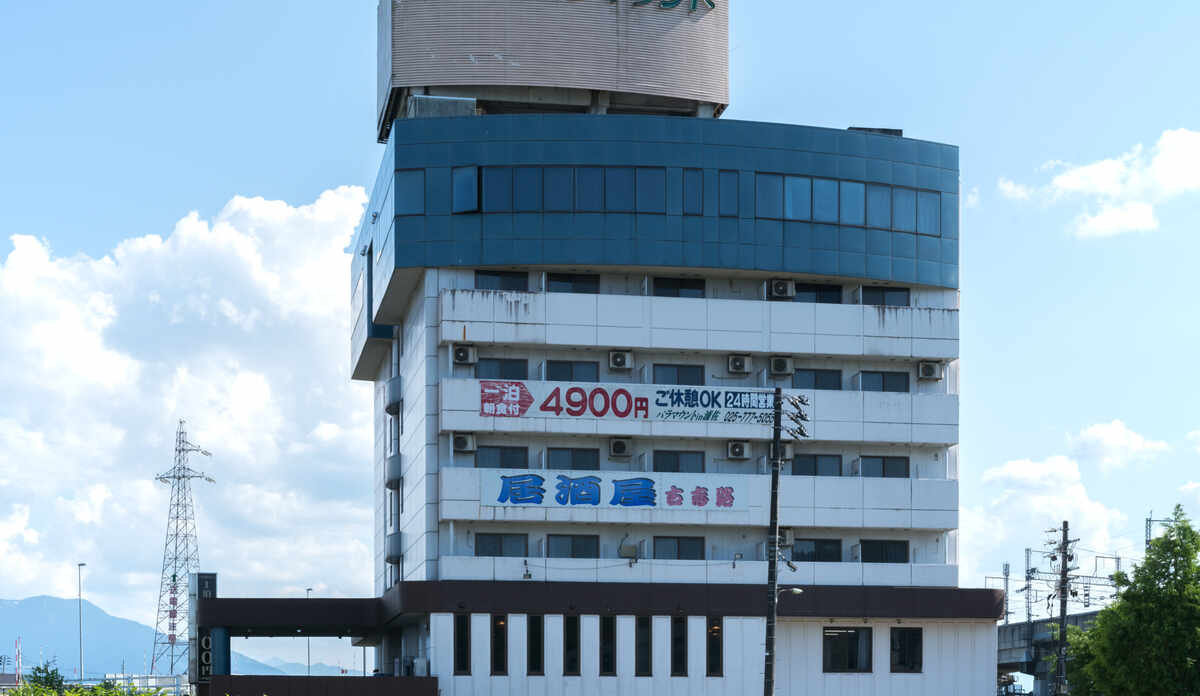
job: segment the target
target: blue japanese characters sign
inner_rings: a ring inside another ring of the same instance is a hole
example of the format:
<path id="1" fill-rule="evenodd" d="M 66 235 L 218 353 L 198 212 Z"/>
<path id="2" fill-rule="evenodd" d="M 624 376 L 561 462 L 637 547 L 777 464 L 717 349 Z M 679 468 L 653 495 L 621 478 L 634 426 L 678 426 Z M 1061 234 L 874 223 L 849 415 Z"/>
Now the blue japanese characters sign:
<path id="1" fill-rule="evenodd" d="M 484 493 L 483 505 L 489 504 L 489 488 L 494 491 L 491 504 L 500 506 L 582 508 L 640 508 L 677 510 L 726 510 L 745 509 L 747 501 L 739 499 L 742 493 L 736 480 L 722 480 L 719 475 L 672 474 L 664 473 L 642 474 L 634 472 L 599 472 L 581 476 L 579 472 L 558 472 L 550 471 L 510 473 L 480 471 Z"/>

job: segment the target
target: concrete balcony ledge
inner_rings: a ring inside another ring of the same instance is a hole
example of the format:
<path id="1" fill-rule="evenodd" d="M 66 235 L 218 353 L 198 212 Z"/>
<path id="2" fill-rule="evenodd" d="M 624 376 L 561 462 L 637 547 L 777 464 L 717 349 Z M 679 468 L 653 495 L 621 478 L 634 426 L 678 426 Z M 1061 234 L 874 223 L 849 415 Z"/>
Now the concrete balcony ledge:
<path id="1" fill-rule="evenodd" d="M 635 295 L 604 295 L 473 290 L 443 290 L 440 296 L 440 340 L 444 343 L 461 342 L 598 347 L 622 346 L 636 350 L 703 350 L 737 352 L 869 356 L 938 360 L 950 360 L 958 358 L 959 312 L 955 309 L 771 302 L 757 299 L 671 298 Z"/>
<path id="2" fill-rule="evenodd" d="M 385 387 L 385 411 L 390 415 L 395 416 L 399 414 L 403 400 L 403 389 L 402 378 L 398 375 L 387 380 Z"/>
<path id="3" fill-rule="evenodd" d="M 394 490 L 400 489 L 402 484 L 402 455 L 397 453 L 387 457 L 385 461 L 385 484 L 387 488 Z"/>
<path id="4" fill-rule="evenodd" d="M 494 557 L 442 556 L 439 560 L 440 580 L 560 582 L 698 583 L 713 584 L 761 584 L 766 582 L 766 561 L 722 560 L 696 561 L 641 559 L 631 564 L 628 559 L 612 558 L 587 559 L 525 557 Z M 957 566 L 942 564 L 867 564 L 856 562 L 828 563 L 793 562 L 795 572 L 782 562 L 779 567 L 780 584 L 851 586 L 859 585 L 953 587 L 957 585 Z"/>
<path id="5" fill-rule="evenodd" d="M 404 553 L 403 536 L 401 532 L 393 532 L 385 536 L 385 559 L 388 564 L 399 564 L 403 558 Z"/>

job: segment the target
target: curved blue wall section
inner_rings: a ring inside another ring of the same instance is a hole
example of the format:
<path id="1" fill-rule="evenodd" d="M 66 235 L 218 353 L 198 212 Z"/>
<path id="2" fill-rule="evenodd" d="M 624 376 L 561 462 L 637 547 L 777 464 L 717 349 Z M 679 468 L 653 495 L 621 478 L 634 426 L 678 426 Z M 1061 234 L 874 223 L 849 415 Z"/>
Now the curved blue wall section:
<path id="1" fill-rule="evenodd" d="M 376 279 L 396 268 L 538 264 L 665 266 L 827 275 L 954 288 L 958 283 L 958 149 L 953 146 L 877 134 L 788 125 L 677 117 L 535 114 L 401 120 L 394 123 L 385 157 L 355 246 L 370 250 Z M 368 257 L 355 255 L 354 279 Z"/>

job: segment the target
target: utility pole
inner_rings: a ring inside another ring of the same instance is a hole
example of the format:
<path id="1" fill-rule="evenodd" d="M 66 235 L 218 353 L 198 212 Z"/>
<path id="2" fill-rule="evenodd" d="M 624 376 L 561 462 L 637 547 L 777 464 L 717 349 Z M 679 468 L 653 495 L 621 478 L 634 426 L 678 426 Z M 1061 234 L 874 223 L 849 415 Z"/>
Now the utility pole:
<path id="1" fill-rule="evenodd" d="M 1011 613 L 1009 609 L 1009 590 L 1010 568 L 1010 564 L 1006 561 L 1003 565 L 1003 580 L 1004 602 L 1004 623 L 1009 625 Z"/>
<path id="2" fill-rule="evenodd" d="M 1069 596 L 1069 575 L 1071 556 L 1069 552 L 1069 525 L 1067 521 L 1063 521 L 1061 542 L 1059 546 L 1060 572 L 1059 589 L 1058 589 L 1060 608 L 1059 624 L 1058 657 L 1056 666 L 1057 676 L 1057 684 L 1056 693 L 1060 696 L 1065 696 L 1067 692 L 1066 663 L 1067 657 L 1067 608 Z"/>
<path id="3" fill-rule="evenodd" d="M 1149 515 L 1145 520 L 1145 548 L 1148 552 L 1151 543 L 1153 526 L 1156 523 L 1168 523 L 1172 520 L 1164 519 L 1154 519 L 1152 509 Z"/>
<path id="4" fill-rule="evenodd" d="M 773 408 L 773 425 L 771 451 L 771 478 L 769 524 L 767 547 L 767 568 L 768 602 L 766 624 L 766 645 L 764 663 L 764 696 L 774 696 L 775 637 L 777 614 L 778 591 L 777 586 L 778 528 L 778 493 L 781 461 L 782 403 L 782 388 L 777 386 L 774 391 Z"/>

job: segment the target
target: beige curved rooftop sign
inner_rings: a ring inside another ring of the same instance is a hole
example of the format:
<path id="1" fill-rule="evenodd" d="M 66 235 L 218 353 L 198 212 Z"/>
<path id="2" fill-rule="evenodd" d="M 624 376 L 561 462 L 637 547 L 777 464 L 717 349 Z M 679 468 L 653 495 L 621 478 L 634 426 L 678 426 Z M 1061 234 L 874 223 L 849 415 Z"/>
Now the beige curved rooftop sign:
<path id="1" fill-rule="evenodd" d="M 728 104 L 728 0 L 381 0 L 379 23 L 379 107 L 382 112 L 393 90 L 408 87 L 465 85 L 573 88 L 650 95 L 698 101 L 722 106 Z"/>

